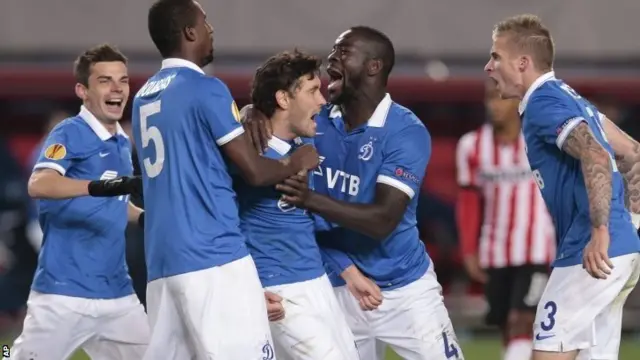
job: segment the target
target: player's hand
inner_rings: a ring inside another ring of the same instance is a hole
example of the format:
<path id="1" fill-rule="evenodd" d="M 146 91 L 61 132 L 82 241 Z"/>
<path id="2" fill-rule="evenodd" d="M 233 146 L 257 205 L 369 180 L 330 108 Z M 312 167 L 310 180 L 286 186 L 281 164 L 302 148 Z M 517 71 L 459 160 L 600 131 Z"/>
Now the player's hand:
<path id="1" fill-rule="evenodd" d="M 256 109 L 250 104 L 243 107 L 240 113 L 242 123 L 246 133 L 247 133 L 252 144 L 259 153 L 263 154 L 268 147 L 268 142 L 272 136 L 272 126 L 271 122 L 263 113 Z"/>
<path id="2" fill-rule="evenodd" d="M 591 239 L 584 249 L 583 256 L 583 266 L 591 276 L 597 279 L 606 279 L 608 274 L 609 276 L 614 266 L 608 256 L 608 249 L 610 242 L 609 228 L 601 227 L 596 229 L 592 229 Z"/>
<path id="3" fill-rule="evenodd" d="M 466 255 L 463 260 L 464 265 L 466 270 L 468 274 L 471 279 L 482 284 L 486 283 L 488 279 L 486 272 L 480 267 L 477 255 Z"/>
<path id="4" fill-rule="evenodd" d="M 278 321 L 283 319 L 285 315 L 284 306 L 283 308 L 282 302 L 283 298 L 276 294 L 265 290 L 264 296 L 265 294 L 265 299 L 267 307 L 268 317 L 269 321 Z"/>
<path id="5" fill-rule="evenodd" d="M 319 164 L 319 156 L 316 149 L 312 144 L 306 144 L 296 149 L 293 153 L 289 158 L 290 164 L 294 168 L 296 172 L 305 171 L 311 170 L 317 168 Z"/>
<path id="6" fill-rule="evenodd" d="M 101 180 L 91 181 L 88 186 L 88 192 L 91 197 L 111 197 L 123 195 L 129 195 L 138 196 L 142 194 L 142 178 L 138 176 L 123 176 L 114 179 L 106 180 Z"/>
<path id="7" fill-rule="evenodd" d="M 345 280 L 348 289 L 354 297 L 358 300 L 360 307 L 363 311 L 368 311 L 377 309 L 382 302 L 383 298 L 380 288 L 370 279 L 360 272 L 358 268 L 354 265 L 351 265 L 341 273 L 341 277 Z"/>
<path id="8" fill-rule="evenodd" d="M 310 190 L 308 186 L 308 171 L 300 171 L 298 174 L 285 179 L 283 183 L 275 185 L 277 190 L 283 193 L 281 200 L 291 205 L 301 208 L 305 208 L 309 197 Z"/>

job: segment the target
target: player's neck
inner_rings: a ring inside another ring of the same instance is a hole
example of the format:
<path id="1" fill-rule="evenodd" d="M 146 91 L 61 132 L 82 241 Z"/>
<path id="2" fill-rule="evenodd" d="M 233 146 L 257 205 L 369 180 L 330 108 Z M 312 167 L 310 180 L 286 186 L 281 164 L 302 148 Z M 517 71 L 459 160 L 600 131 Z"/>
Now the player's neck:
<path id="1" fill-rule="evenodd" d="M 385 87 L 380 89 L 368 91 L 364 90 L 361 91 L 349 101 L 340 106 L 344 122 L 347 127 L 347 131 L 354 129 L 368 122 L 377 107 L 387 94 Z"/>
<path id="2" fill-rule="evenodd" d="M 290 122 L 288 120 L 285 114 L 283 114 L 278 111 L 270 118 L 271 121 L 273 134 L 277 137 L 282 140 L 288 141 L 292 140 L 297 137 L 291 130 Z"/>
<path id="3" fill-rule="evenodd" d="M 91 106 L 85 103 L 84 106 L 106 129 L 111 135 L 115 135 L 117 131 L 117 122 L 113 121 L 107 121 L 100 119 L 97 115 L 96 117 L 96 112 L 91 109 Z"/>
<path id="4" fill-rule="evenodd" d="M 546 73 L 547 72 L 532 71 L 530 73 L 524 74 L 522 79 L 523 81 L 522 83 L 523 87 L 522 91 L 521 98 L 522 99 L 529 89 L 534 83 L 536 80 Z"/>
<path id="5" fill-rule="evenodd" d="M 494 137 L 497 142 L 509 144 L 514 142 L 518 140 L 521 130 L 520 120 L 514 119 L 498 126 L 494 126 Z"/>
<path id="6" fill-rule="evenodd" d="M 201 58 L 200 60 L 197 56 L 193 56 L 189 54 L 182 53 L 179 53 L 175 54 L 171 55 L 173 56 L 169 56 L 169 58 L 173 58 L 185 60 L 197 65 L 198 67 L 202 68 L 203 66 L 201 63 Z"/>

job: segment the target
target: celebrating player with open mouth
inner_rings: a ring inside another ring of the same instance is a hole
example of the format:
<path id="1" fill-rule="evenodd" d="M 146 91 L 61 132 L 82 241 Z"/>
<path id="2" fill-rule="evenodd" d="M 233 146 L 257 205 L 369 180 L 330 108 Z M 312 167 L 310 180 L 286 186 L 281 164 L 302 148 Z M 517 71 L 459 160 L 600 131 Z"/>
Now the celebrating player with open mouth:
<path id="1" fill-rule="evenodd" d="M 629 137 L 568 85 L 555 77 L 553 70 L 554 44 L 549 31 L 535 15 L 521 15 L 506 19 L 495 26 L 490 59 L 485 69 L 496 82 L 502 97 L 522 99 L 519 106 L 528 157 L 535 178 L 556 227 L 557 257 L 545 291 L 538 305 L 534 328 L 533 360 L 617 359 L 620 341 L 623 304 L 640 277 L 640 240 L 631 221 L 629 211 L 640 212 L 640 181 L 640 145 Z"/>
<path id="2" fill-rule="evenodd" d="M 276 187 L 284 194 L 283 200 L 323 217 L 333 225 L 331 230 L 316 234 L 321 246 L 335 250 L 326 260 L 332 270 L 346 280 L 346 286 L 334 277 L 335 290 L 353 334 L 361 359 L 382 359 L 384 355 L 379 344 L 388 344 L 404 359 L 464 359 L 452 327 L 431 262 L 419 237 L 416 218 L 417 197 L 431 152 L 431 139 L 423 123 L 408 109 L 392 101 L 386 87 L 395 59 L 394 47 L 387 36 L 375 29 L 360 26 L 351 28 L 338 37 L 329 56 L 328 72 L 330 79 L 328 90 L 330 105 L 325 107 L 316 118 L 317 132 L 314 141 L 323 160 L 314 174 L 314 190 L 309 189 L 305 177 L 294 176 Z M 373 280 L 383 292 L 382 303 L 350 282 L 350 273 L 357 269 Z M 259 126 L 246 126 L 259 131 L 252 137 L 261 144 L 263 116 L 254 110 L 247 115 Z M 362 308 L 375 308 L 367 312 Z"/>
<path id="3" fill-rule="evenodd" d="M 29 181 L 28 189 L 31 196 L 38 199 L 39 220 L 43 231 L 43 242 L 28 304 L 27 312 L 22 333 L 15 342 L 11 359 L 66 359 L 81 347 L 91 358 L 128 359 L 140 359 L 144 354 L 150 336 L 146 314 L 133 289 L 125 260 L 125 230 L 128 222 L 138 222 L 143 211 L 130 203 L 128 194 L 139 194 L 141 184 L 139 178 L 132 178 L 131 144 L 118 122 L 121 118 L 129 96 L 129 78 L 124 55 L 108 44 L 87 50 L 75 62 L 76 95 L 84 101 L 79 114 L 56 125 L 45 140 L 43 149 Z"/>

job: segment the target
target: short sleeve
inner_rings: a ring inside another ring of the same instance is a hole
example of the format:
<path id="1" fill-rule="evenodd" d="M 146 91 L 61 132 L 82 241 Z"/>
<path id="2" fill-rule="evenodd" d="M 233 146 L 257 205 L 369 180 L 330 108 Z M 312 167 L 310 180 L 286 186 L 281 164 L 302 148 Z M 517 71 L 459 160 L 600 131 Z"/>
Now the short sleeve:
<path id="1" fill-rule="evenodd" d="M 57 171 L 62 175 L 65 175 L 67 171 L 71 166 L 74 160 L 78 159 L 82 156 L 76 149 L 76 145 L 79 141 L 79 138 L 72 143 L 71 139 L 78 135 L 72 130 L 70 125 L 60 124 L 51 131 L 43 143 L 40 153 L 35 163 L 33 170 L 50 169 Z"/>
<path id="2" fill-rule="evenodd" d="M 554 144 L 560 149 L 562 149 L 564 142 L 573 129 L 581 123 L 586 121 L 581 111 L 574 106 L 570 106 L 560 98 L 546 95 L 540 95 L 532 98 L 527 105 L 525 116 L 527 121 L 537 130 L 536 135 L 548 144 Z"/>
<path id="3" fill-rule="evenodd" d="M 463 135 L 458 142 L 456 148 L 456 176 L 457 182 L 460 187 L 474 187 L 479 186 L 476 174 L 477 166 L 473 161 L 474 151 L 476 147 L 477 137 L 478 136 L 477 131 Z"/>
<path id="4" fill-rule="evenodd" d="M 417 124 L 408 126 L 387 138 L 384 147 L 383 158 L 383 162 L 377 178 L 377 182 L 394 187 L 407 194 L 412 199 L 419 191 L 431 153 L 431 139 L 429 134 L 425 127 L 421 124 Z"/>
<path id="5" fill-rule="evenodd" d="M 208 124 L 218 146 L 222 146 L 244 133 L 244 130 L 240 122 L 240 115 L 237 105 L 233 99 L 229 90 L 220 80 L 208 78 L 206 85 L 207 89 L 201 93 L 206 96 L 201 97 L 199 105 L 201 113 L 207 124 Z"/>

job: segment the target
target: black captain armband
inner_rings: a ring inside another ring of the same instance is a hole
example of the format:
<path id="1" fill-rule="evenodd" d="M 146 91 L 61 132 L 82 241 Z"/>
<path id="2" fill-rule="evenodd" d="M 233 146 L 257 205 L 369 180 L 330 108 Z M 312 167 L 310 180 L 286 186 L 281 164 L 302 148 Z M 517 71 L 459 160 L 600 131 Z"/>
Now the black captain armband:
<path id="1" fill-rule="evenodd" d="M 132 195 L 136 196 L 142 193 L 142 181 L 141 177 L 134 176 L 134 177 L 124 176 L 113 179 L 105 180 L 99 180 L 91 181 L 88 186 L 88 192 L 91 197 L 111 197 L 123 195 Z"/>

